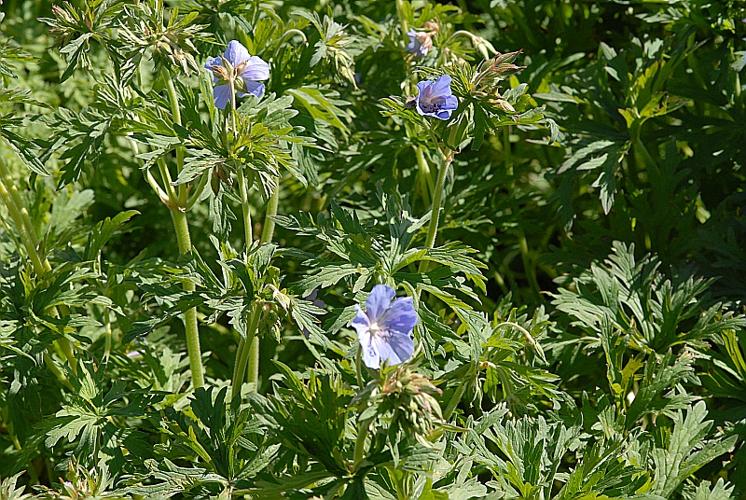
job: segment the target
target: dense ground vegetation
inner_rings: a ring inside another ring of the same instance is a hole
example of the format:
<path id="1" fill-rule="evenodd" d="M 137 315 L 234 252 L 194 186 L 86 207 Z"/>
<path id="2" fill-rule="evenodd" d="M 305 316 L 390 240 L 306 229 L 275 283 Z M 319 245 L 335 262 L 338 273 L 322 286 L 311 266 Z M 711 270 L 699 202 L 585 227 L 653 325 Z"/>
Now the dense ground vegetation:
<path id="1" fill-rule="evenodd" d="M 746 497 L 746 88 L 740 79 L 746 64 L 746 7 L 734 0 L 479 0 L 444 3 L 398 0 L 69 0 L 3 0 L 0 17 L 0 498 L 124 498 L 189 497 L 437 499 L 501 498 L 552 499 L 724 499 Z"/>

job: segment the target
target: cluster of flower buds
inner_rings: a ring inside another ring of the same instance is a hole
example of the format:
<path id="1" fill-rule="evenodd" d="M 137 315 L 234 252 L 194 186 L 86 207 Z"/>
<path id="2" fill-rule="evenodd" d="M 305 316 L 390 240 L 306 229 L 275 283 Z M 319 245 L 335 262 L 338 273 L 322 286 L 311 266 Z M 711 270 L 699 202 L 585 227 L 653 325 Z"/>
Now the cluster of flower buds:
<path id="1" fill-rule="evenodd" d="M 521 54 L 521 50 L 507 53 L 498 53 L 492 58 L 481 63 L 477 73 L 472 83 L 474 96 L 488 99 L 495 106 L 507 112 L 514 112 L 515 110 L 509 102 L 503 99 L 500 93 L 500 82 L 509 76 L 522 70 L 524 67 L 514 64 L 514 60 Z"/>
<path id="2" fill-rule="evenodd" d="M 442 414 L 440 406 L 436 398 L 441 392 L 428 378 L 412 370 L 406 366 L 401 366 L 386 375 L 379 383 L 380 395 L 383 401 L 382 407 L 393 410 L 398 424 L 404 431 L 413 433 L 419 441 L 426 445 L 429 443 L 426 438 L 435 430 L 437 425 L 442 421 Z"/>
<path id="3" fill-rule="evenodd" d="M 409 43 L 406 47 L 407 51 L 415 55 L 415 57 L 425 57 L 433 47 L 433 38 L 438 32 L 440 28 L 439 24 L 436 21 L 432 20 L 425 23 L 422 31 L 417 31 L 413 29 L 409 30 L 407 34 L 409 38 Z"/>
<path id="4" fill-rule="evenodd" d="M 70 3 L 66 1 L 61 5 L 54 5 L 50 8 L 55 19 L 44 19 L 42 20 L 51 26 L 50 32 L 61 44 L 66 45 L 77 33 L 81 28 L 86 27 L 90 32 L 93 28 L 93 23 L 91 18 L 87 16 L 79 17 Z"/>

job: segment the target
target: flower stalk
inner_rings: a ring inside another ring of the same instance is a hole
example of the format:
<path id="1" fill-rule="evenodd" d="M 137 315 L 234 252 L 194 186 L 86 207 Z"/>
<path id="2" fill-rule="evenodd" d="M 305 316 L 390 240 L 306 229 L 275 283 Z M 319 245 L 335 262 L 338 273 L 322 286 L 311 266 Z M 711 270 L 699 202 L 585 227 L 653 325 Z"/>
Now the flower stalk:
<path id="1" fill-rule="evenodd" d="M 425 248 L 430 249 L 434 248 L 439 224 L 441 207 L 442 207 L 445 185 L 445 180 L 454 156 L 454 152 L 450 150 L 444 152 L 444 160 L 438 171 L 438 176 L 434 187 L 430 221 L 425 243 Z M 427 268 L 427 261 L 422 260 L 420 264 L 418 272 L 424 272 Z"/>
<path id="2" fill-rule="evenodd" d="M 247 328 L 246 337 L 242 336 L 237 348 L 232 383 L 235 398 L 240 395 L 240 389 L 246 375 L 254 390 L 258 390 L 260 354 L 260 343 L 258 334 L 258 328 L 263 309 L 255 302 L 250 313 Z M 250 187 L 243 170 L 238 170 L 237 175 L 244 231 L 245 248 L 247 253 L 252 244 L 254 239 L 248 194 Z M 277 179 L 277 185 L 268 202 L 260 240 L 261 244 L 269 243 L 273 237 L 275 224 L 274 219 L 277 213 L 279 201 L 279 179 Z M 229 104 L 228 113 L 230 117 L 233 137 L 237 136 L 236 103 L 237 105 L 236 79 L 241 77 L 240 71 L 236 72 L 231 63 L 227 72 L 228 80 Z"/>
<path id="3" fill-rule="evenodd" d="M 179 254 L 183 256 L 192 251 L 192 245 L 187 216 L 188 189 L 187 185 L 179 185 L 178 190 L 174 188 L 172 177 L 165 159 L 161 158 L 156 162 L 165 188 L 157 189 L 149 182 L 162 201 L 164 192 L 167 198 L 165 203 L 170 213 L 176 237 Z M 183 313 L 187 350 L 193 387 L 196 389 L 204 386 L 204 369 L 202 360 L 196 307 L 192 307 Z M 175 123 L 182 125 L 178 97 L 171 75 L 165 74 L 166 88 L 172 112 L 172 117 Z M 177 174 L 183 169 L 184 161 L 184 146 L 177 146 L 176 151 Z M 183 281 L 183 290 L 188 293 L 194 292 L 196 288 L 194 283 L 188 280 Z"/>
<path id="4" fill-rule="evenodd" d="M 361 422 L 360 423 L 354 449 L 353 462 L 353 470 L 357 472 L 364 459 L 366 440 L 369 428 L 373 421 L 372 417 Z"/>

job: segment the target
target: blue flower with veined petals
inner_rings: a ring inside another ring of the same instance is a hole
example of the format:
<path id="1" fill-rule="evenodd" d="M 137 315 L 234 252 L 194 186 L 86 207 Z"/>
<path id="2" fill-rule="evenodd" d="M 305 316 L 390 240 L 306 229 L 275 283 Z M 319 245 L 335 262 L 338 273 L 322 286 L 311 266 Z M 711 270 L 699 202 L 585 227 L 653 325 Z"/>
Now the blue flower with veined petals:
<path id="1" fill-rule="evenodd" d="M 422 57 L 426 56 L 432 47 L 432 39 L 430 33 L 417 33 L 414 29 L 410 29 L 407 34 L 409 38 L 409 43 L 406 47 L 406 50 L 418 57 Z"/>
<path id="2" fill-rule="evenodd" d="M 458 106 L 458 99 L 453 95 L 450 88 L 451 76 L 444 75 L 435 80 L 427 80 L 419 82 L 417 85 L 419 92 L 415 101 L 416 108 L 419 114 L 423 116 L 428 116 L 444 120 L 450 119 L 452 113 Z"/>
<path id="3" fill-rule="evenodd" d="M 358 305 L 356 317 L 349 323 L 356 330 L 361 347 L 363 360 L 366 366 L 372 369 L 378 369 L 383 361 L 391 365 L 396 365 L 408 360 L 414 351 L 414 345 L 411 334 L 418 318 L 413 306 L 412 297 L 395 298 L 395 290 L 385 285 L 375 285 L 366 301 L 366 309 L 364 313 Z"/>
<path id="4" fill-rule="evenodd" d="M 246 48 L 239 41 L 231 40 L 228 45 L 223 55 L 208 59 L 205 68 L 213 73 L 213 84 L 222 83 L 214 87 L 214 103 L 217 108 L 224 109 L 230 101 L 231 91 L 230 87 L 231 83 L 225 80 L 228 74 L 223 65 L 226 60 L 233 69 L 233 74 L 242 80 L 242 84 L 235 96 L 243 97 L 249 94 L 261 98 L 264 93 L 265 87 L 260 81 L 269 79 L 269 64 L 257 56 L 251 56 Z"/>

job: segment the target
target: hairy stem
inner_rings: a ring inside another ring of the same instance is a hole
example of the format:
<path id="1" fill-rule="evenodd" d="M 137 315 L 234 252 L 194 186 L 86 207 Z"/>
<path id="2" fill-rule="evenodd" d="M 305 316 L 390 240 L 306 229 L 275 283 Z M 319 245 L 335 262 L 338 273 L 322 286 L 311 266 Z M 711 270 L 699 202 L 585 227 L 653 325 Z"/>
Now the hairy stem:
<path id="1" fill-rule="evenodd" d="M 172 112 L 172 117 L 175 123 L 182 126 L 182 121 L 178 97 L 173 81 L 173 77 L 169 74 L 166 78 L 166 88 Z M 178 145 L 175 150 L 176 154 L 177 174 L 183 169 L 184 163 L 185 150 L 182 145 Z M 181 206 L 187 206 L 188 187 L 185 183 L 178 186 L 178 201 Z"/>
<path id="2" fill-rule="evenodd" d="M 273 237 L 275 225 L 274 218 L 277 214 L 279 201 L 280 185 L 280 178 L 276 180 L 277 184 L 268 203 L 264 222 L 262 230 L 261 243 L 264 244 L 271 242 Z"/>
<path id="3" fill-rule="evenodd" d="M 233 398 L 240 397 L 240 388 L 243 383 L 246 373 L 247 365 L 251 352 L 250 348 L 253 344 L 256 336 L 256 332 L 261 316 L 261 308 L 255 303 L 252 308 L 247 326 L 247 336 L 244 340 L 243 336 L 239 343 L 236 355 L 236 362 L 234 367 L 232 383 L 233 393 Z M 252 382 L 250 372 L 250 378 L 249 382 Z M 256 384 L 256 378 L 252 381 Z"/>
<path id="4" fill-rule="evenodd" d="M 444 161 L 439 170 L 438 175 L 433 194 L 431 213 L 425 245 L 426 249 L 432 249 L 436 241 L 441 209 L 443 198 L 445 181 L 448 171 L 453 159 L 453 152 L 449 151 L 445 156 Z M 421 261 L 418 272 L 424 272 L 427 268 L 427 261 Z"/>
<path id="5" fill-rule="evenodd" d="M 177 239 L 177 243 L 180 255 L 188 254 L 192 249 L 192 245 L 186 211 L 186 207 L 188 200 L 188 187 L 184 184 L 178 186 L 178 192 L 174 189 L 170 172 L 163 158 L 158 161 L 159 169 L 170 201 L 168 205 Z M 204 369 L 201 357 L 201 351 L 196 306 L 184 311 L 183 317 L 192 382 L 195 389 L 204 386 Z M 166 89 L 171 107 L 172 117 L 176 124 L 182 125 L 178 95 L 175 88 L 172 75 L 166 74 L 165 79 Z M 178 145 L 176 151 L 177 175 L 183 169 L 184 161 L 184 146 Z M 195 291 L 195 286 L 192 282 L 185 280 L 183 284 L 184 291 L 191 292 Z"/>
<path id="6" fill-rule="evenodd" d="M 197 314 L 196 308 L 192 307 L 184 312 L 183 318 L 185 327 L 187 350 L 194 389 L 204 387 L 204 371 L 202 363 Z M 191 251 L 192 247 L 187 218 L 185 213 L 177 209 L 171 209 L 171 214 L 173 223 L 177 238 L 178 249 L 181 255 L 185 255 Z M 183 284 L 184 291 L 191 292 L 195 291 L 195 286 L 193 282 L 185 280 Z"/>

